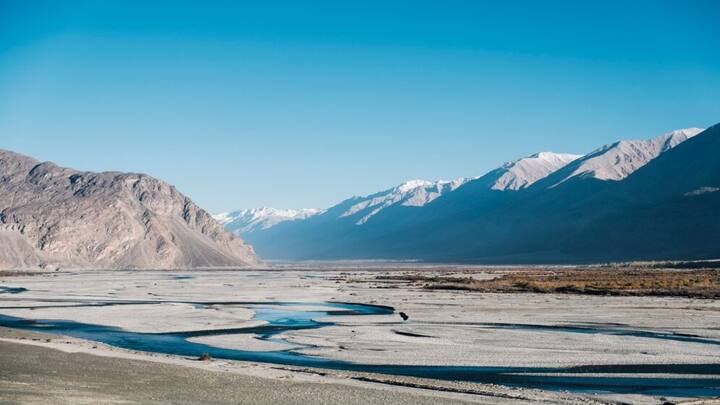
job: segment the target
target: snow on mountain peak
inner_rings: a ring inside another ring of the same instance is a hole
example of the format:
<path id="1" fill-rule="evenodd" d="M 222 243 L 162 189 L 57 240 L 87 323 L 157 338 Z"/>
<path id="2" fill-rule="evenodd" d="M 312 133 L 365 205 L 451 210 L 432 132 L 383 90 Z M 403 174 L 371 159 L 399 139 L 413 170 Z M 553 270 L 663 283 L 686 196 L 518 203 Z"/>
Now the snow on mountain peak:
<path id="1" fill-rule="evenodd" d="M 573 163 L 575 169 L 569 174 L 554 185 L 562 183 L 574 177 L 590 177 L 602 180 L 622 180 L 638 169 L 657 157 L 664 152 L 676 146 L 705 130 L 700 128 L 689 128 L 672 131 L 648 140 L 625 140 L 606 145 L 592 152 Z"/>
<path id="2" fill-rule="evenodd" d="M 356 225 L 361 225 L 365 223 L 372 217 L 384 209 L 397 204 L 404 206 L 423 206 L 434 200 L 443 194 L 454 190 L 469 180 L 465 178 L 460 178 L 450 181 L 439 180 L 434 182 L 418 179 L 407 181 L 391 189 L 362 198 L 361 201 L 353 205 L 339 216 L 341 218 L 361 214 L 363 215 L 356 221 Z"/>
<path id="3" fill-rule="evenodd" d="M 681 129 L 670 132 L 659 136 L 651 140 L 661 144 L 662 147 L 661 150 L 663 152 L 674 147 L 688 139 L 704 131 L 704 129 L 700 128 L 689 128 L 685 129 Z"/>
<path id="4" fill-rule="evenodd" d="M 304 219 L 323 213 L 325 210 L 312 208 L 310 209 L 279 209 L 267 207 L 246 209 L 214 215 L 213 218 L 227 229 L 237 234 L 242 234 L 251 232 L 262 229 L 267 229 L 280 223 L 286 221 Z"/>
<path id="5" fill-rule="evenodd" d="M 413 179 L 415 180 L 410 180 L 403 183 L 396 187 L 395 189 L 400 192 L 406 192 L 410 191 L 419 187 L 430 186 L 428 185 L 434 184 L 432 182 L 420 179 Z"/>
<path id="6" fill-rule="evenodd" d="M 526 187 L 556 171 L 573 161 L 581 157 L 581 155 L 547 152 L 541 152 L 510 162 L 504 164 L 499 170 L 501 174 L 490 188 L 494 190 L 518 190 Z"/>
<path id="7" fill-rule="evenodd" d="M 690 127 L 692 128 L 679 129 L 664 135 L 679 136 L 685 136 L 689 138 L 694 136 L 697 135 L 705 130 L 704 128 Z"/>

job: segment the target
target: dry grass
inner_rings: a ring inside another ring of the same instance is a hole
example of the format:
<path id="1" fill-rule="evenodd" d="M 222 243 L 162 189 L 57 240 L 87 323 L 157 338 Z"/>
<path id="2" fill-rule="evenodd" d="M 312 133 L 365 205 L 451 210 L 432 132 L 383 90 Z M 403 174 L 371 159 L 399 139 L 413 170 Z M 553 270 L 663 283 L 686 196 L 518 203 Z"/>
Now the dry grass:
<path id="1" fill-rule="evenodd" d="M 48 273 L 44 271 L 34 270 L 27 270 L 29 271 L 21 270 L 0 270 L 0 277 L 12 277 L 31 276 L 47 274 Z"/>
<path id="2" fill-rule="evenodd" d="M 539 269 L 505 272 L 499 278 L 488 280 L 480 280 L 470 277 L 456 277 L 426 276 L 417 274 L 390 276 L 382 276 L 383 280 L 407 281 L 429 289 L 445 289 L 484 292 L 516 293 L 521 292 L 546 293 L 562 293 L 604 295 L 669 296 L 677 296 L 707 298 L 720 298 L 720 271 L 711 269 L 691 270 L 632 268 L 589 268 L 585 269 Z"/>
<path id="3" fill-rule="evenodd" d="M 208 352 L 206 352 L 199 356 L 197 360 L 200 361 L 209 361 L 212 359 Z"/>

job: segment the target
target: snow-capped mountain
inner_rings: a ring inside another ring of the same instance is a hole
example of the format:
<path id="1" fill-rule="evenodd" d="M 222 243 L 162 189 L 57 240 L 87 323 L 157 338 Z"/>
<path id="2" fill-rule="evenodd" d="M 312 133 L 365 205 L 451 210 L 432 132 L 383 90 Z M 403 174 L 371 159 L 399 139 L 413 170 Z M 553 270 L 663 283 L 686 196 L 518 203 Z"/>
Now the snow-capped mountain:
<path id="1" fill-rule="evenodd" d="M 525 188 L 581 157 L 582 155 L 547 152 L 541 152 L 505 164 L 491 173 L 498 175 L 497 180 L 492 184 L 491 189 L 496 190 L 517 190 Z"/>
<path id="2" fill-rule="evenodd" d="M 386 208 L 397 205 L 409 207 L 421 207 L 446 194 L 453 192 L 461 186 L 479 178 L 460 178 L 449 181 L 410 180 L 390 189 L 365 197 L 356 197 L 351 206 L 343 211 L 338 218 L 358 216 L 355 225 L 363 225 L 371 218 Z M 581 155 L 547 152 L 541 152 L 505 164 L 499 168 L 487 174 L 492 179 L 491 190 L 517 190 L 527 187 L 536 181 L 543 178 L 582 156 Z"/>
<path id="3" fill-rule="evenodd" d="M 325 210 L 312 208 L 308 209 L 278 209 L 267 207 L 262 208 L 246 209 L 217 214 L 212 217 L 230 231 L 239 235 L 253 231 L 267 229 L 280 223 L 286 221 L 303 219 L 320 214 Z"/>
<path id="4" fill-rule="evenodd" d="M 443 180 L 431 181 L 418 179 L 410 180 L 392 188 L 367 196 L 356 196 L 326 210 L 316 209 L 303 209 L 299 210 L 267 208 L 248 209 L 218 214 L 213 217 L 229 230 L 240 235 L 268 229 L 284 221 L 305 219 L 321 214 L 333 215 L 337 218 L 352 218 L 355 225 L 362 225 L 383 210 L 393 206 L 422 207 L 443 195 L 454 191 L 461 186 L 479 178 L 460 178 L 448 181 Z M 581 155 L 547 152 L 541 152 L 507 163 L 483 177 L 492 177 L 492 190 L 518 190 L 524 188 L 582 156 Z"/>
<path id="5" fill-rule="evenodd" d="M 424 180 L 414 180 L 408 181 L 390 189 L 365 197 L 356 197 L 359 201 L 353 204 L 338 217 L 342 218 L 360 215 L 360 218 L 356 220 L 356 225 L 361 225 L 365 223 L 372 217 L 384 209 L 394 205 L 420 207 L 425 205 L 446 193 L 453 191 L 469 180 L 465 178 L 460 178 L 452 181 L 444 181 L 442 180 L 433 182 Z"/>
<path id="6" fill-rule="evenodd" d="M 255 246 L 260 255 L 269 259 L 299 260 L 384 259 L 496 263 L 570 263 L 620 260 L 718 257 L 720 226 L 720 176 L 720 129 L 719 125 L 704 131 L 698 128 L 678 130 L 647 140 L 620 141 L 600 148 L 584 156 L 542 152 L 507 163 L 479 177 L 449 181 L 412 180 L 376 194 L 349 198 L 316 215 L 245 233 L 243 237 Z"/>
<path id="7" fill-rule="evenodd" d="M 673 131 L 648 140 L 624 140 L 603 146 L 569 165 L 563 171 L 562 178 L 554 179 L 553 187 L 574 177 L 586 178 L 595 178 L 601 180 L 622 180 L 663 153 L 675 147 L 690 138 L 705 130 L 700 128 L 688 128 Z"/>

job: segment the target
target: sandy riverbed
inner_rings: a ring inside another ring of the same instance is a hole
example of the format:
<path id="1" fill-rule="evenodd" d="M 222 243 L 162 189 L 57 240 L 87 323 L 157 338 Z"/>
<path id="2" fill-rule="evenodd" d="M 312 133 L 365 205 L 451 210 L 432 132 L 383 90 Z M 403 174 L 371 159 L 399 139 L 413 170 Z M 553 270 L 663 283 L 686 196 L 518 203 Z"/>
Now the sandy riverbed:
<path id="1" fill-rule="evenodd" d="M 700 299 L 647 297 L 611 297 L 549 294 L 483 294 L 453 291 L 427 291 L 416 287 L 380 282 L 374 277 L 383 271 L 376 268 L 371 271 L 361 269 L 319 270 L 169 272 L 157 271 L 113 271 L 58 272 L 32 276 L 0 277 L 0 286 L 26 288 L 25 292 L 0 295 L 0 314 L 30 319 L 61 319 L 114 326 L 137 332 L 159 332 L 246 327 L 263 323 L 253 319 L 253 311 L 236 305 L 212 305 L 199 307 L 185 302 L 267 302 L 274 301 L 312 303 L 327 301 L 353 302 L 391 306 L 411 317 L 405 322 L 396 314 L 387 315 L 331 317 L 336 326 L 287 332 L 280 335 L 287 343 L 258 340 L 249 335 L 238 336 L 224 335 L 196 338 L 207 344 L 249 350 L 281 350 L 289 348 L 315 356 L 367 364 L 458 365 L 517 367 L 559 367 L 612 364 L 704 364 L 720 362 L 720 344 L 604 333 L 578 333 L 539 328 L 511 328 L 504 325 L 562 326 L 650 331 L 662 335 L 695 336 L 704 339 L 720 341 L 720 302 Z M 592 400 L 658 403 L 661 399 L 652 395 L 612 394 L 585 396 L 511 388 L 493 387 L 492 391 L 528 399 L 541 399 L 559 402 Z M 224 370 L 253 370 L 254 377 L 278 379 L 264 366 L 223 360 Z M 98 345 L 93 354 L 124 356 L 127 352 Z M 454 391 L 487 390 L 482 384 L 464 383 Z M 456 394 L 452 399 L 487 401 L 483 395 Z M 333 372 L 324 377 L 316 375 L 317 383 L 338 384 L 329 380 L 345 373 Z M 114 306 L 91 306 L 95 302 L 119 301 L 125 304 Z M 38 339 L 34 344 L 52 347 L 53 343 Z M 298 372 L 286 371 L 283 378 L 294 378 Z M 473 277 L 488 277 L 479 268 Z M 81 344 L 74 340 L 62 348 Z M 163 301 L 157 305 L 139 301 Z M 133 354 L 142 357 L 167 357 Z"/>

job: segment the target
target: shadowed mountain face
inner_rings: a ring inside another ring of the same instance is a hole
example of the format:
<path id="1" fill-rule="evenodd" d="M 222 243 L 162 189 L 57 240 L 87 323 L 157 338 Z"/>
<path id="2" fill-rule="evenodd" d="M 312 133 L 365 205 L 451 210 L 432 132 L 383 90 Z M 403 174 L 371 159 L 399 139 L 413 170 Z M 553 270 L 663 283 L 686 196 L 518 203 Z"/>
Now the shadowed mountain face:
<path id="1" fill-rule="evenodd" d="M 0 268 L 64 267 L 77 268 L 185 268 L 241 266 L 257 263 L 257 259 L 251 247 L 236 236 L 226 231 L 207 213 L 167 183 L 143 174 L 109 172 L 101 173 L 81 172 L 61 167 L 49 162 L 41 163 L 34 159 L 8 151 L 0 150 L 0 246 Z"/>
<path id="2" fill-rule="evenodd" d="M 531 170 L 526 183 L 505 180 L 502 184 L 522 184 L 522 187 L 498 187 L 498 180 L 507 179 L 508 164 L 481 177 L 469 181 L 421 206 L 389 205 L 361 225 L 340 215 L 356 202 L 350 199 L 313 218 L 287 223 L 244 235 L 265 257 L 281 259 L 415 259 L 431 261 L 493 263 L 574 263 L 631 260 L 707 259 L 720 257 L 720 125 L 704 131 L 694 128 L 676 131 L 645 141 L 623 141 L 602 147 L 583 157 L 573 157 L 540 171 Z"/>

